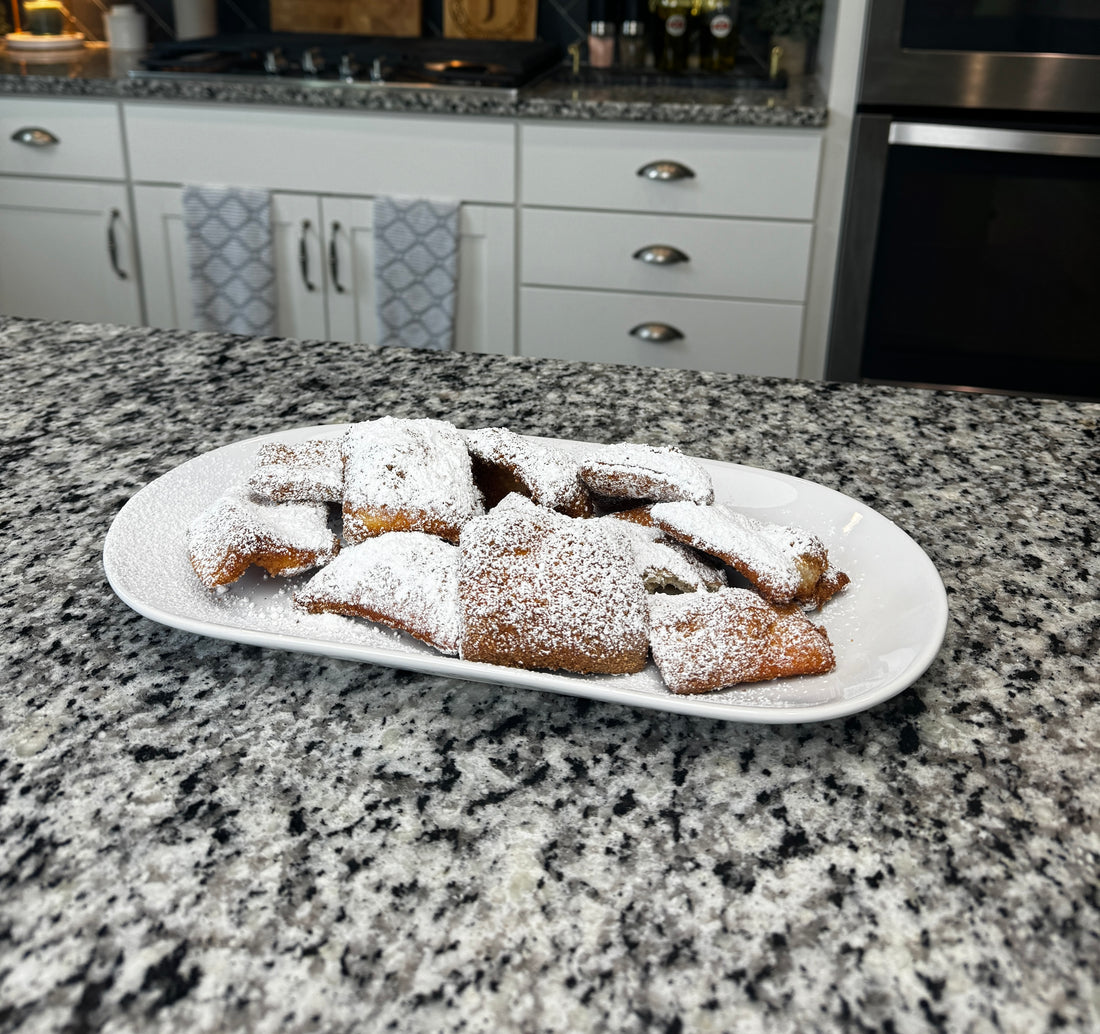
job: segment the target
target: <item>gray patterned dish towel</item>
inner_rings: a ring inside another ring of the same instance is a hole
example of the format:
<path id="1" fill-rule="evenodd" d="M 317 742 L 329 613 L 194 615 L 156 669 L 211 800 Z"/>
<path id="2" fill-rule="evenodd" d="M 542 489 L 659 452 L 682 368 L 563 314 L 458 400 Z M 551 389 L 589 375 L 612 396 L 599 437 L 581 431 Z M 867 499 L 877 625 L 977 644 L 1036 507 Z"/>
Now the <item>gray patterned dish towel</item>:
<path id="1" fill-rule="evenodd" d="M 373 225 L 378 345 L 398 345 L 437 350 L 451 350 L 453 343 L 457 285 L 459 203 L 452 201 L 397 197 L 379 197 L 374 200 Z"/>
<path id="2" fill-rule="evenodd" d="M 273 247 L 270 191 L 252 188 L 189 185 L 183 188 L 183 210 L 188 249 L 193 315 L 196 329 L 261 336 L 273 335 L 276 331 L 277 297 Z"/>

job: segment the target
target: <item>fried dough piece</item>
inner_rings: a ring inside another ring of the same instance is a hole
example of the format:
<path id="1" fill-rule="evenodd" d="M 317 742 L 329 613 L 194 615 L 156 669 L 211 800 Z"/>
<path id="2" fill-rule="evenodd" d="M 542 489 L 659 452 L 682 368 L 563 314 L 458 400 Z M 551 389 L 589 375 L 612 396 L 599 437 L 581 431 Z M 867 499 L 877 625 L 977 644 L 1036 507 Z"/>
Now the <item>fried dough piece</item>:
<path id="1" fill-rule="evenodd" d="M 690 547 L 669 538 L 660 529 L 606 516 L 597 519 L 602 522 L 614 520 L 616 526 L 627 532 L 643 582 L 649 593 L 680 593 L 713 590 L 728 584 L 724 567 L 714 565 Z"/>
<path id="2" fill-rule="evenodd" d="M 629 443 L 597 447 L 582 460 L 580 470 L 581 478 L 593 493 L 604 498 L 659 502 L 686 500 L 703 505 L 709 504 L 715 499 L 711 477 L 698 461 L 681 453 L 676 448 Z"/>
<path id="3" fill-rule="evenodd" d="M 295 444 L 274 442 L 263 445 L 257 454 L 256 467 L 248 480 L 248 486 L 255 496 L 278 502 L 341 502 L 343 493 L 343 460 L 339 438 L 311 440 Z"/>
<path id="4" fill-rule="evenodd" d="M 741 684 L 795 675 L 821 674 L 835 668 L 835 655 L 826 633 L 806 618 L 797 607 L 774 607 L 748 589 L 724 588 L 716 592 L 654 597 L 651 601 L 651 647 L 654 661 L 668 688 L 677 694 L 697 694 Z"/>
<path id="5" fill-rule="evenodd" d="M 396 531 L 423 531 L 456 543 L 464 523 L 484 509 L 481 496 L 473 482 L 470 457 L 461 434 L 449 422 L 427 419 L 398 419 L 387 417 L 352 425 L 341 440 L 344 468 L 343 514 L 345 539 L 354 544 L 376 535 Z"/>
<path id="6" fill-rule="evenodd" d="M 196 518 L 187 531 L 189 558 L 199 580 L 210 590 L 235 582 L 254 563 L 273 575 L 292 576 L 329 561 L 339 553 L 339 538 L 328 528 L 328 509 L 325 504 L 303 503 L 270 503 L 253 500 L 244 489 L 237 489 L 222 496 Z"/>
<path id="7" fill-rule="evenodd" d="M 618 513 L 615 518 L 656 527 L 675 539 L 720 559 L 747 579 L 768 602 L 780 605 L 792 603 L 819 608 L 850 581 L 847 575 L 830 568 L 826 549 L 818 538 L 800 529 L 757 521 L 720 504 L 702 507 L 688 501 L 657 504 Z"/>
<path id="8" fill-rule="evenodd" d="M 513 500 L 508 505 L 469 521 L 460 540 L 459 597 L 462 631 L 460 655 L 463 659 L 531 669 L 563 669 L 571 672 L 613 674 L 639 671 L 646 665 L 648 652 L 648 600 L 627 538 L 608 522 L 572 518 Z"/>
<path id="9" fill-rule="evenodd" d="M 530 498 L 537 504 L 576 517 L 586 517 L 593 513 L 592 497 L 579 477 L 579 464 L 567 453 L 530 440 L 505 428 L 493 427 L 463 432 L 473 463 L 474 481 L 484 494 L 486 508 L 490 509 L 511 492 L 517 492 Z"/>
<path id="10" fill-rule="evenodd" d="M 393 532 L 374 537 L 347 548 L 294 595 L 294 604 L 311 613 L 325 612 L 365 618 L 409 634 L 445 654 L 457 655 L 459 636 L 458 593 L 458 546 L 421 532 Z"/>

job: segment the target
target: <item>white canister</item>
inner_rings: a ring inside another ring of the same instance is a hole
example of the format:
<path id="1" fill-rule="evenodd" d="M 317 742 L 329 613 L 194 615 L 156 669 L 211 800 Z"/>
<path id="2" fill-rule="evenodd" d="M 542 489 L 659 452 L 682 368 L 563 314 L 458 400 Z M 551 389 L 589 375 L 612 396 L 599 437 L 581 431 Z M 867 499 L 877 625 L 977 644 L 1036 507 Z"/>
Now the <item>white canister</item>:
<path id="1" fill-rule="evenodd" d="M 144 16 L 131 4 L 118 4 L 104 14 L 104 21 L 108 43 L 112 50 L 131 51 L 145 50 L 147 43 L 146 22 Z"/>
<path id="2" fill-rule="evenodd" d="M 216 0 L 173 0 L 173 7 L 176 36 L 179 40 L 201 38 L 217 35 L 217 23 Z"/>

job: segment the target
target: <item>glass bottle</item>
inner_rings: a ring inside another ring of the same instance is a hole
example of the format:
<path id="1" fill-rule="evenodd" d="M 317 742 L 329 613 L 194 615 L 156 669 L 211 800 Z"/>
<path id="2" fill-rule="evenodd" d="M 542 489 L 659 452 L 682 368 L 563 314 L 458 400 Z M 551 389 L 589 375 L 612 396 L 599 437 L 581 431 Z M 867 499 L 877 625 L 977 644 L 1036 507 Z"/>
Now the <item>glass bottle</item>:
<path id="1" fill-rule="evenodd" d="M 647 44 L 643 5 L 642 0 L 624 0 L 622 7 L 622 19 L 619 29 L 619 65 L 626 69 L 641 69 L 645 67 L 647 59 Z"/>
<path id="2" fill-rule="evenodd" d="M 606 0 L 589 0 L 589 24 L 588 43 L 589 65 L 594 68 L 608 68 L 613 65 L 615 56 L 616 32 L 613 5 Z"/>
<path id="3" fill-rule="evenodd" d="M 739 36 L 738 27 L 739 0 L 702 0 L 701 20 L 700 67 L 706 71 L 718 73 L 728 72 L 734 67 Z"/>
<path id="4" fill-rule="evenodd" d="M 650 9 L 658 18 L 658 38 L 654 41 L 657 52 L 656 65 L 662 71 L 675 74 L 686 70 L 690 51 L 691 33 L 691 23 L 698 14 L 700 0 L 650 0 Z"/>

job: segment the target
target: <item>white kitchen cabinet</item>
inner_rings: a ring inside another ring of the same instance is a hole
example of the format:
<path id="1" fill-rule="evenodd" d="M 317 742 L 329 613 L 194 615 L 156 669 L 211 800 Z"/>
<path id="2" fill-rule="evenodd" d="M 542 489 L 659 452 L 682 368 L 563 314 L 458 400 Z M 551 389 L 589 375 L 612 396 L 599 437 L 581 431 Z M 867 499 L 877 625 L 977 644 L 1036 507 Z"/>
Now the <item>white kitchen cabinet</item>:
<path id="1" fill-rule="evenodd" d="M 799 371 L 823 133 L 814 129 L 561 122 L 175 102 L 0 98 L 0 309 L 8 313 L 189 328 L 192 321 L 181 187 L 195 183 L 260 187 L 272 191 L 279 290 L 277 332 L 290 337 L 376 341 L 372 217 L 374 197 L 394 195 L 452 199 L 461 204 L 457 350 L 554 356 L 780 375 Z M 30 130 L 27 144 L 11 139 Z"/>
<path id="2" fill-rule="evenodd" d="M 125 168 L 117 107 L 109 103 L 4 98 L 0 100 L 0 312 L 15 316 L 138 324 L 142 322 L 140 283 L 125 176 Z"/>
<path id="3" fill-rule="evenodd" d="M 520 150 L 521 185 L 520 354 L 783 376 L 797 374 L 813 232 L 812 220 L 821 143 L 820 134 L 805 130 L 567 125 L 531 125 L 522 127 Z"/>
<path id="4" fill-rule="evenodd" d="M 507 354 L 515 352 L 515 127 L 508 122 L 449 118 L 401 118 L 370 114 L 129 104 L 124 108 L 149 321 L 155 326 L 188 327 L 191 319 L 185 236 L 180 202 L 182 184 L 203 183 L 259 187 L 272 190 L 278 293 L 278 333 L 285 336 L 376 342 L 372 220 L 373 196 L 388 194 L 460 201 L 458 290 L 455 331 L 455 350 Z"/>
<path id="5" fill-rule="evenodd" d="M 371 343 L 376 340 L 372 199 L 272 192 L 272 211 L 278 296 L 277 332 L 283 336 Z M 460 210 L 458 297 L 456 303 L 455 350 L 512 354 L 514 335 L 514 217 L 510 208 L 464 204 Z M 179 187 L 137 185 L 133 191 L 151 326 L 193 329 L 186 241 Z"/>

